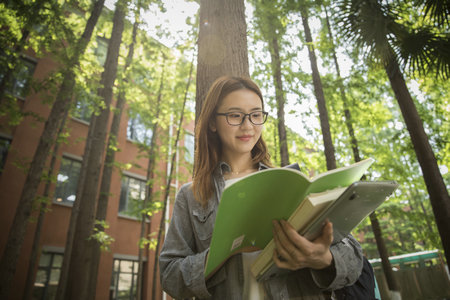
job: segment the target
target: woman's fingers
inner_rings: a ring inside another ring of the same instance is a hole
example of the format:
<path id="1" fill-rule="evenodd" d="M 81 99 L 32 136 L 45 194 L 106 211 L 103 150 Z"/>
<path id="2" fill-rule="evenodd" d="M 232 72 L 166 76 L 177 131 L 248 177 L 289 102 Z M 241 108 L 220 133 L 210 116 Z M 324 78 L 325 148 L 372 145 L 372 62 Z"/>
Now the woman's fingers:
<path id="1" fill-rule="evenodd" d="M 295 263 L 296 259 L 296 253 L 298 251 L 289 239 L 281 225 L 278 221 L 274 221 L 274 239 L 276 247 L 274 254 L 274 261 L 278 267 L 288 269 L 295 270 L 301 267 Z"/>
<path id="2" fill-rule="evenodd" d="M 274 221 L 274 233 L 275 243 L 277 247 L 278 253 L 280 256 L 286 260 L 292 258 L 295 254 L 296 249 L 294 244 L 293 244 L 282 226 L 278 221 Z"/>
<path id="3" fill-rule="evenodd" d="M 318 269 L 324 268 L 330 265 L 332 261 L 332 256 L 329 248 L 333 239 L 333 231 L 332 224 L 328 220 L 324 227 L 320 236 L 315 241 L 309 241 L 298 233 L 288 222 L 283 220 L 273 222 L 274 228 L 274 239 L 276 247 L 276 251 L 274 254 L 274 261 L 278 267 L 294 270 L 307 267 Z"/>

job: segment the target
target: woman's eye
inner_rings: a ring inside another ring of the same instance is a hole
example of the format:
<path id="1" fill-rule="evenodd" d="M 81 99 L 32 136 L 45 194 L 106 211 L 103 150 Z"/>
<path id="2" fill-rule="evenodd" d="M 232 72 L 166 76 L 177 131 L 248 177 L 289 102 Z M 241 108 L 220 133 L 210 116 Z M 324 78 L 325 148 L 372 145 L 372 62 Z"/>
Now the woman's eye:
<path id="1" fill-rule="evenodd" d="M 233 113 L 229 114 L 229 117 L 234 118 L 236 119 L 241 118 L 241 114 L 239 113 Z"/>
<path id="2" fill-rule="evenodd" d="M 262 112 L 254 112 L 256 113 L 252 113 L 252 117 L 254 118 L 258 118 L 262 117 Z"/>

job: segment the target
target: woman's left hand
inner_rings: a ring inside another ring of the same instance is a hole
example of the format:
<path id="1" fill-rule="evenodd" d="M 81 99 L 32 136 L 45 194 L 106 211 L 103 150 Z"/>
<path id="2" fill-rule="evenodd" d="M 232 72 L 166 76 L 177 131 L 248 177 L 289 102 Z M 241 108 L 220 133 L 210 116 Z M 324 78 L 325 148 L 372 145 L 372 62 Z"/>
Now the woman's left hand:
<path id="1" fill-rule="evenodd" d="M 330 249 L 331 244 L 333 240 L 333 225 L 328 220 L 323 228 L 320 236 L 313 241 L 308 240 L 302 236 L 285 220 L 277 221 L 273 220 L 273 224 L 274 238 L 276 249 L 274 252 L 273 259 L 278 267 L 293 270 L 305 268 L 319 269 L 323 269 L 331 265 L 333 258 Z"/>

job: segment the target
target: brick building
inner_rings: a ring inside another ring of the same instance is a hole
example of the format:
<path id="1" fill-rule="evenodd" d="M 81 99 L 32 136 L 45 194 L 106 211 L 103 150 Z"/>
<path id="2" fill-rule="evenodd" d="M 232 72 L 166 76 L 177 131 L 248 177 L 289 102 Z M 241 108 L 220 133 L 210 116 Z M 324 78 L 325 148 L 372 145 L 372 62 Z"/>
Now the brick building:
<path id="1" fill-rule="evenodd" d="M 117 138 L 120 151 L 116 153 L 115 159 L 118 164 L 132 163 L 131 169 L 121 172 L 115 167 L 113 174 L 106 220 L 109 226 L 107 233 L 115 239 L 108 251 L 101 254 L 97 286 L 96 299 L 132 299 L 136 289 L 138 246 L 141 224 L 133 212 L 134 205 L 145 197 L 145 187 L 148 159 L 141 153 L 136 141 L 150 140 L 151 132 L 140 126 L 140 119 L 130 117 L 126 113 L 122 115 L 119 133 Z M 89 124 L 90 112 L 80 101 L 66 123 L 69 134 L 66 143 L 62 143 L 58 151 L 54 174 L 57 178 L 56 182 L 51 184 L 50 194 L 52 199 L 44 218 L 41 237 L 39 243 L 41 251 L 38 260 L 38 265 L 34 271 L 33 299 L 52 299 L 57 287 L 63 256 L 71 210 L 75 199 L 77 185 Z M 38 122 L 32 117 L 25 117 L 16 127 L 8 124 L 8 115 L 0 119 L 0 253 L 4 251 L 10 229 L 26 177 L 26 170 L 22 167 L 30 162 L 36 148 L 43 129 L 43 122 Z M 49 57 L 36 58 L 31 51 L 22 57 L 23 65 L 13 80 L 9 91 L 17 100 L 22 112 L 31 112 L 39 115 L 45 119 L 50 110 L 48 105 L 43 103 L 40 94 L 27 94 L 26 90 L 30 77 L 42 79 L 57 68 L 57 64 Z M 28 226 L 11 291 L 11 299 L 23 299 L 25 284 L 38 213 L 37 207 Z M 143 295 L 145 299 L 151 299 L 155 252 L 147 248 L 144 252 L 144 274 Z M 185 133 L 179 147 L 186 147 L 178 157 L 177 164 L 193 160 L 193 123 L 186 124 Z M 157 169 L 160 174 L 155 183 L 155 190 L 165 185 L 165 175 L 168 169 L 168 159 L 158 159 Z M 152 216 L 151 222 L 146 222 L 147 235 L 158 230 L 162 215 L 159 213 Z M 158 298 L 166 297 L 161 291 L 158 274 L 157 283 Z M 184 182 L 172 181 L 174 191 Z M 41 184 L 38 194 L 42 195 L 44 184 Z M 106 49 L 104 44 L 98 43 L 99 47 Z M 180 172 L 186 171 L 181 167 L 176 169 Z M 168 202 L 173 201 L 173 193 Z"/>

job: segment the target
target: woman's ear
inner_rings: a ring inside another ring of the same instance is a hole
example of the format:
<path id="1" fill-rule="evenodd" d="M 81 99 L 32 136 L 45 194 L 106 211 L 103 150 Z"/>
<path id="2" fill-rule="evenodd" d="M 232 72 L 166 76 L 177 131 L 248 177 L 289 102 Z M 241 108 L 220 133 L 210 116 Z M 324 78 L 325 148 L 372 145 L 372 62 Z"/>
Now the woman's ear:
<path id="1" fill-rule="evenodd" d="M 216 122 L 214 118 L 213 121 L 212 119 L 209 123 L 209 128 L 212 132 L 216 132 L 217 130 L 216 126 Z"/>

